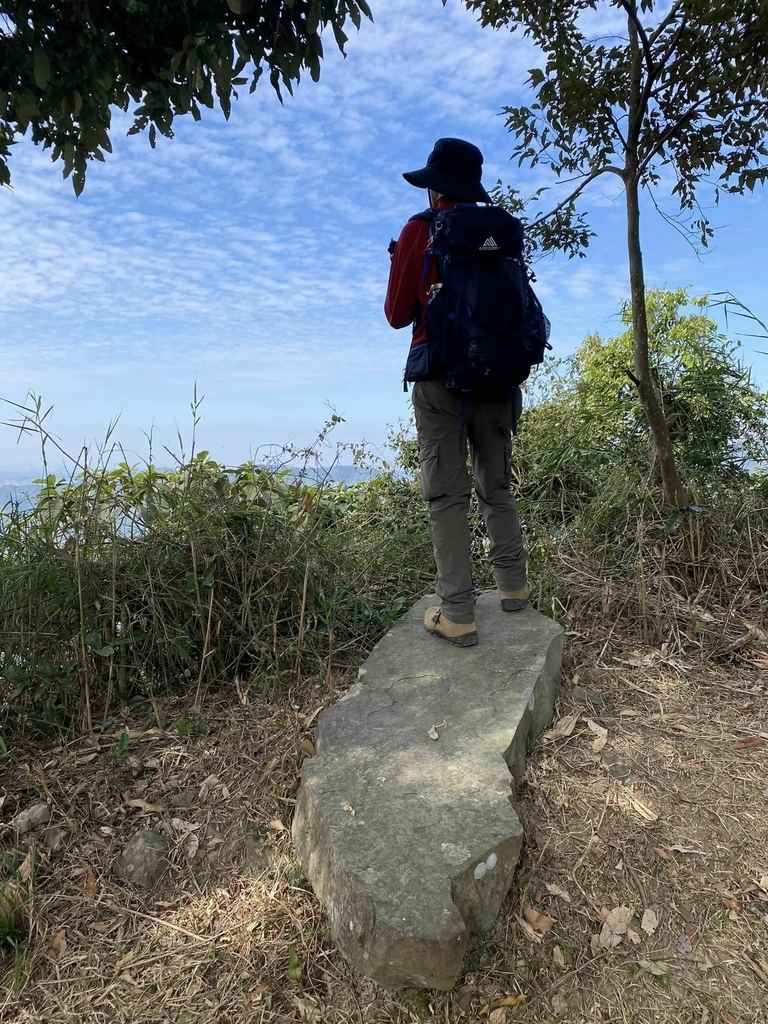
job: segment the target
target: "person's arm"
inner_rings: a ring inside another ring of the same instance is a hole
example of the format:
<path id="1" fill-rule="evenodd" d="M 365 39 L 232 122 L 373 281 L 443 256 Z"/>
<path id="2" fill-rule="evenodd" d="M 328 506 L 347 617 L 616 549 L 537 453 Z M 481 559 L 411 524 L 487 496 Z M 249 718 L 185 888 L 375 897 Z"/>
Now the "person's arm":
<path id="1" fill-rule="evenodd" d="M 399 329 L 412 324 L 419 314 L 421 309 L 420 289 L 424 258 L 429 232 L 429 225 L 422 219 L 407 222 L 402 230 L 392 258 L 388 285 L 384 308 L 385 315 L 392 328 Z"/>

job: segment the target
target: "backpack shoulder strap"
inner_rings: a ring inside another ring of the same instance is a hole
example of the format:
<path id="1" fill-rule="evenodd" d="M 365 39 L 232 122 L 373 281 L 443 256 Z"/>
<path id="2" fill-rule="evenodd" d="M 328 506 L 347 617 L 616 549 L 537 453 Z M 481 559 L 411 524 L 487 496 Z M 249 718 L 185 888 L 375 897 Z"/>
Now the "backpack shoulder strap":
<path id="1" fill-rule="evenodd" d="M 420 212 L 409 218 L 409 223 L 412 221 L 422 221 L 431 225 L 437 216 L 441 211 L 431 207 L 426 210 Z M 426 284 L 428 277 L 431 255 L 431 251 L 427 248 L 424 261 L 422 275 L 422 284 Z M 415 322 L 418 324 L 419 320 Z"/>
<path id="2" fill-rule="evenodd" d="M 433 208 L 429 208 L 416 214 L 409 218 L 409 221 L 424 221 L 430 224 L 434 219 L 439 211 Z"/>

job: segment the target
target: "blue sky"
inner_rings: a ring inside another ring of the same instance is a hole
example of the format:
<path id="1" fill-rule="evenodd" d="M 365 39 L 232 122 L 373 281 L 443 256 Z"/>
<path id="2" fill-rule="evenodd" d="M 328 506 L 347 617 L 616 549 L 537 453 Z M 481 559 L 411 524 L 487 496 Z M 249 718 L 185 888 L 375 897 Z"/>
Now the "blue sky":
<path id="1" fill-rule="evenodd" d="M 115 116 L 112 159 L 91 165 L 84 194 L 77 200 L 45 152 L 21 143 L 12 157 L 13 190 L 0 191 L 0 270 L 3 282 L 0 312 L 0 397 L 21 403 L 30 389 L 54 407 L 50 424 L 70 453 L 100 440 L 112 418 L 121 415 L 115 435 L 138 462 L 147 455 L 146 433 L 152 430 L 156 445 L 178 450 L 177 429 L 190 438 L 193 387 L 204 397 L 197 444 L 228 464 L 244 461 L 265 444 L 309 443 L 332 407 L 346 419 L 335 439 L 384 443 L 388 426 L 410 415 L 400 380 L 409 338 L 388 328 L 381 310 L 388 270 L 387 244 L 410 215 L 425 206 L 424 195 L 404 182 L 400 173 L 423 165 L 435 139 L 451 134 L 477 143 L 486 155 L 485 183 L 501 178 L 524 189 L 547 182 L 545 171 L 521 172 L 508 160 L 513 144 L 499 108 L 526 100 L 525 77 L 537 56 L 520 36 L 481 28 L 457 0 L 382 0 L 374 6 L 375 22 L 351 37 L 346 60 L 329 48 L 319 84 L 306 80 L 282 107 L 267 86 L 235 103 L 229 123 L 207 111 L 203 123 L 176 121 L 176 138 L 150 149 L 145 136 L 125 138 L 129 120 Z M 653 211 L 646 211 L 643 239 L 649 285 L 693 285 L 694 292 L 731 291 L 765 320 L 768 315 L 763 282 L 766 250 L 765 195 L 725 201 L 711 215 L 718 237 L 703 259 Z M 537 290 L 552 322 L 557 354 L 568 354 L 588 332 L 614 333 L 618 306 L 628 291 L 621 197 L 598 186 L 586 203 L 597 236 L 583 261 L 554 257 L 537 265 Z M 0 469 L 38 469 L 37 446 L 0 427 Z M 745 358 L 768 385 L 768 359 L 755 353 L 768 343 L 745 341 Z"/>

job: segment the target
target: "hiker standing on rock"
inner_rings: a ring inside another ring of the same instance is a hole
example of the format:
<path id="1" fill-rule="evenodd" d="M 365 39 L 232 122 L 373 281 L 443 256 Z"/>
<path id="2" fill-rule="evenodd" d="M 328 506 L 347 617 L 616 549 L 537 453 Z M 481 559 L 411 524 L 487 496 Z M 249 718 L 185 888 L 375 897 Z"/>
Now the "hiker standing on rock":
<path id="1" fill-rule="evenodd" d="M 429 209 L 408 220 L 390 253 L 392 257 L 385 307 L 386 320 L 397 330 L 413 324 L 413 335 L 403 381 L 414 383 L 412 395 L 418 438 L 421 490 L 429 509 L 429 528 L 437 565 L 439 606 L 426 611 L 424 625 L 427 631 L 463 648 L 477 644 L 468 516 L 472 483 L 467 470 L 467 445 L 471 460 L 475 488 L 490 540 L 490 554 L 502 607 L 506 612 L 525 609 L 530 593 L 526 575 L 527 556 L 511 486 L 511 439 L 522 401 L 519 385 L 545 353 L 549 326 L 530 287 L 523 259 L 523 235 L 521 222 L 494 205 L 481 183 L 483 157 L 478 147 L 459 139 L 438 139 L 424 168 L 402 175 L 411 185 L 428 190 Z"/>

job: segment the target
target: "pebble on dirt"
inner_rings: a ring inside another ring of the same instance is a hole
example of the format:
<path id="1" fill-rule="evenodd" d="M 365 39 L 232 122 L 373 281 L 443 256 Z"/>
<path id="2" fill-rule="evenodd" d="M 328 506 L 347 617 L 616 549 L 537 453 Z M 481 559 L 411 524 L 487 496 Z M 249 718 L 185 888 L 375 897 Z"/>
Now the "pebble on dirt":
<path id="1" fill-rule="evenodd" d="M 16 829 L 21 834 L 25 834 L 32 831 L 50 820 L 51 814 L 51 810 L 48 804 L 42 801 L 33 804 L 16 814 L 10 823 L 12 828 Z"/>
<path id="2" fill-rule="evenodd" d="M 133 836 L 115 862 L 114 871 L 117 876 L 145 888 L 153 888 L 163 875 L 168 865 L 167 856 L 168 848 L 166 840 L 156 832 L 145 830 Z"/>

